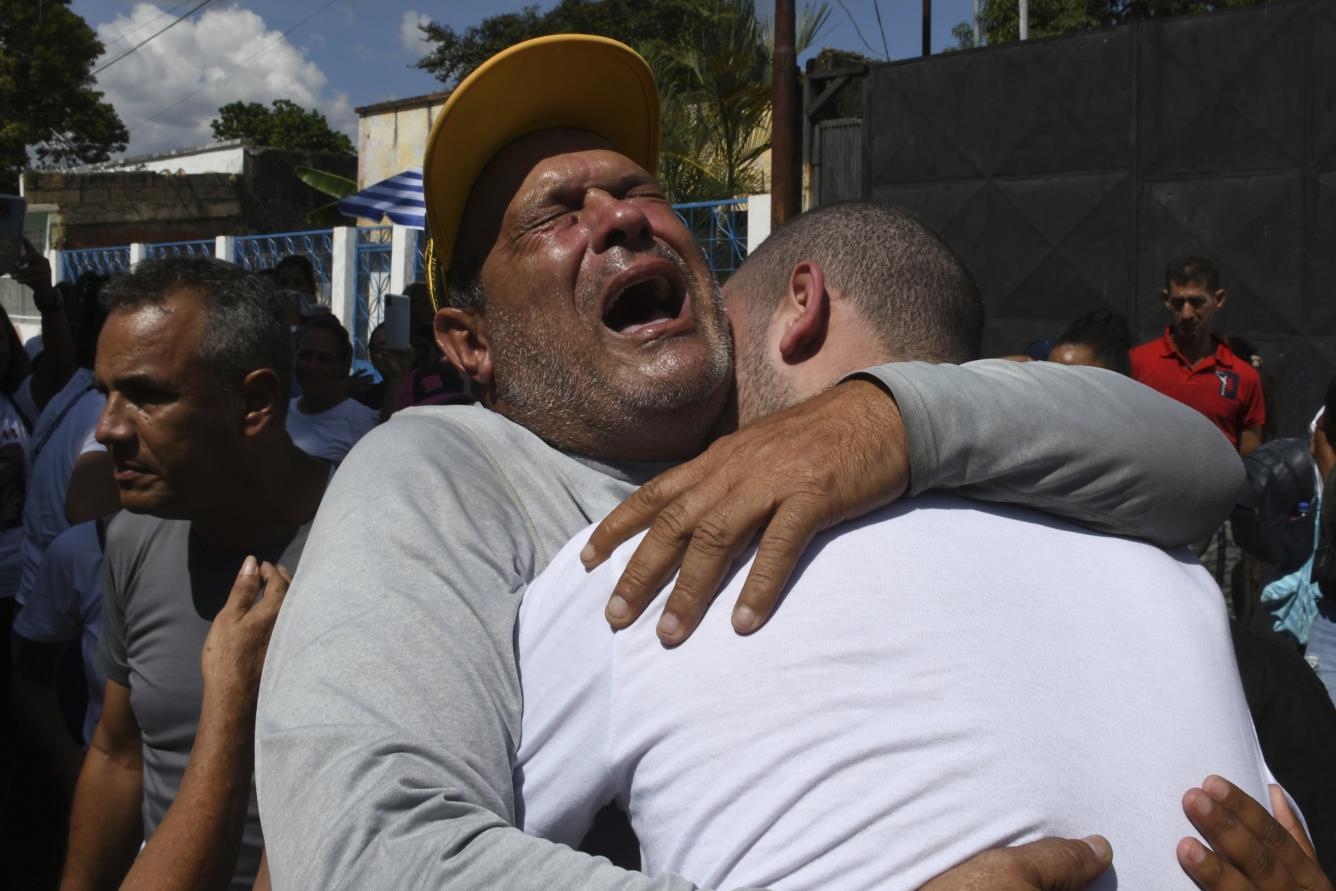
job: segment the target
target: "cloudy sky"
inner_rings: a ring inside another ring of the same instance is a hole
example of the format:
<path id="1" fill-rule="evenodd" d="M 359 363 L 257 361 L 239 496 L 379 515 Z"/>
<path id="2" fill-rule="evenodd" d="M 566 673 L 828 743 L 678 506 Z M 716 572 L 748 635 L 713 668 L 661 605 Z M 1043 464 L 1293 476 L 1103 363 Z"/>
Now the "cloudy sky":
<path id="1" fill-rule="evenodd" d="M 435 91 L 442 85 L 412 65 L 425 52 L 416 23 L 432 18 L 461 30 L 490 15 L 523 7 L 524 0 L 280 0 L 216 0 L 100 73 L 97 81 L 130 130 L 130 155 L 206 144 L 212 139 L 209 123 L 221 105 L 237 100 L 267 103 L 276 98 L 289 98 L 304 106 L 319 108 L 335 127 L 355 136 L 357 106 Z M 921 0 L 835 0 L 831 22 L 820 45 L 846 48 L 877 56 L 884 56 L 883 41 L 892 59 L 918 55 Z M 115 2 L 111 0 L 75 0 L 70 6 L 95 28 L 106 47 L 105 62 L 131 48 L 194 7 L 199 1 Z M 950 28 L 971 15 L 972 0 L 934 0 L 934 48 L 950 44 Z M 766 16 L 774 7 L 765 0 L 756 3 Z M 542 0 L 535 5 L 549 9 L 553 0 Z"/>

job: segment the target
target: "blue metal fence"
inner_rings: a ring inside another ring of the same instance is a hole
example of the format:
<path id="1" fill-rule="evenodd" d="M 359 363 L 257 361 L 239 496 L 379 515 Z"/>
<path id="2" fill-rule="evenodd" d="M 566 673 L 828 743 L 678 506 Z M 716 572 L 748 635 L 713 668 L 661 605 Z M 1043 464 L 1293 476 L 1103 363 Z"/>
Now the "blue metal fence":
<path id="1" fill-rule="evenodd" d="M 674 209 L 695 236 L 716 276 L 723 279 L 733 272 L 747 255 L 747 203 L 745 198 L 675 204 Z M 352 333 L 356 360 L 367 361 L 367 341 L 372 320 L 382 317 L 382 298 L 389 291 L 393 229 L 389 226 L 358 227 L 356 238 L 356 315 Z M 333 231 L 326 229 L 236 237 L 234 261 L 250 270 L 273 267 L 285 256 L 295 254 L 309 257 L 316 272 L 322 302 L 329 303 L 333 252 Z M 89 270 L 109 274 L 129 269 L 129 246 L 62 251 L 61 278 L 72 279 Z M 213 256 L 215 249 L 214 239 L 145 244 L 145 257 L 188 256 Z M 425 279 L 421 251 L 426 241 L 419 236 L 414 254 L 412 281 Z"/>
<path id="2" fill-rule="evenodd" d="M 294 254 L 306 256 L 314 267 L 321 301 L 327 305 L 330 300 L 330 291 L 333 243 L 333 234 L 331 229 L 324 229 L 250 236 L 238 236 L 235 241 L 234 262 L 252 271 L 275 266 L 283 257 Z"/>
<path id="3" fill-rule="evenodd" d="M 717 201 L 695 202 L 674 205 L 674 209 L 692 232 L 705 254 L 710 266 L 720 280 L 726 279 L 745 259 L 747 252 L 747 199 L 726 199 Z"/>
<path id="4" fill-rule="evenodd" d="M 87 271 L 105 275 L 109 275 L 127 270 L 130 265 L 130 250 L 128 245 L 123 246 L 65 250 L 61 252 L 61 263 L 60 278 L 66 280 L 74 280 Z"/>
<path id="5" fill-rule="evenodd" d="M 354 329 L 351 333 L 354 345 L 354 360 L 369 360 L 367 348 L 371 319 L 381 317 L 382 311 L 381 303 L 390 286 L 393 228 L 389 226 L 358 227 L 356 250 L 357 257 L 356 268 L 357 272 L 356 289 L 357 299 Z"/>
<path id="6" fill-rule="evenodd" d="M 145 258 L 153 258 L 186 256 L 190 257 L 201 256 L 211 257 L 215 255 L 216 244 L 214 239 L 196 240 L 159 243 L 149 243 L 145 245 Z"/>

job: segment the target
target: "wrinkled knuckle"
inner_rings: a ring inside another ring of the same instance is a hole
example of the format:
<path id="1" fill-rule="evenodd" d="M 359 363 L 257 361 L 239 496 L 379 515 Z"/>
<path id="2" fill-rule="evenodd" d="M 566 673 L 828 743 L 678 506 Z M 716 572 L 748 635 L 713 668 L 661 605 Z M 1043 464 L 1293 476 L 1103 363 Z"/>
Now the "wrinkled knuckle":
<path id="1" fill-rule="evenodd" d="M 627 567 L 620 579 L 613 589 L 613 595 L 619 597 L 629 603 L 638 601 L 647 584 L 648 575 L 645 569 L 641 566 L 633 563 Z"/>
<path id="2" fill-rule="evenodd" d="M 762 605 L 767 607 L 776 601 L 780 592 L 780 573 L 771 566 L 754 563 L 746 584 L 745 599 L 752 605 Z"/>
<path id="3" fill-rule="evenodd" d="M 713 556 L 730 552 L 732 539 L 729 528 L 721 518 L 711 517 L 703 521 L 693 534 L 692 539 L 692 547 L 699 552 Z"/>
<path id="4" fill-rule="evenodd" d="M 692 522 L 687 510 L 680 502 L 674 502 L 663 509 L 660 513 L 654 525 L 660 537 L 671 541 L 680 542 L 690 537 L 692 532 Z"/>
<path id="5" fill-rule="evenodd" d="M 801 549 L 802 543 L 807 537 L 805 533 L 806 526 L 791 520 L 778 520 L 768 527 L 765 534 L 767 549 L 772 555 L 776 552 L 793 553 Z"/>
<path id="6" fill-rule="evenodd" d="M 1279 823 L 1274 820 L 1266 820 L 1258 836 L 1263 844 L 1273 850 L 1282 847 L 1291 837 L 1286 829 Z"/>
<path id="7" fill-rule="evenodd" d="M 692 574 L 682 573 L 679 577 L 669 598 L 667 609 L 679 617 L 684 619 L 696 614 L 702 609 L 707 602 L 707 597 L 699 578 Z"/>
<path id="8" fill-rule="evenodd" d="M 1273 851 L 1264 845 L 1256 845 L 1249 859 L 1256 874 L 1263 876 L 1269 876 L 1274 874 L 1278 867 L 1278 861 Z"/>
<path id="9" fill-rule="evenodd" d="M 663 497 L 664 489 L 664 482 L 657 477 L 648 481 L 633 493 L 626 503 L 628 506 L 632 506 L 638 509 L 644 509 L 656 503 Z"/>

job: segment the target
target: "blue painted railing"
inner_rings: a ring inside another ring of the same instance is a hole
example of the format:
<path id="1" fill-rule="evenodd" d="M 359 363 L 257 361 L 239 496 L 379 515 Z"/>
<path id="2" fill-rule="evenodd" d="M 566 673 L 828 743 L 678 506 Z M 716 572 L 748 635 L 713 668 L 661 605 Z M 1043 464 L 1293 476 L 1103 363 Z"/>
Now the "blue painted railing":
<path id="1" fill-rule="evenodd" d="M 393 227 L 389 226 L 358 227 L 356 250 L 356 290 L 357 298 L 354 329 L 351 333 L 354 345 L 354 358 L 358 360 L 368 360 L 367 346 L 370 332 L 372 318 L 379 319 L 382 314 L 382 301 L 390 286 Z"/>
<path id="2" fill-rule="evenodd" d="M 333 245 L 333 234 L 331 229 L 323 229 L 250 236 L 238 236 L 235 240 L 234 261 L 250 271 L 274 267 L 283 257 L 296 254 L 308 257 L 315 270 L 320 298 L 323 303 L 329 304 Z"/>
<path id="3" fill-rule="evenodd" d="M 211 257 L 215 255 L 216 244 L 214 239 L 196 240 L 159 243 L 150 243 L 145 245 L 145 258 L 177 257 L 182 256 L 192 257 L 199 256 Z"/>
<path id="4" fill-rule="evenodd" d="M 721 280 L 736 270 L 747 255 L 747 199 L 726 199 L 724 200 L 673 204 L 674 209 L 692 232 L 705 254 L 711 268 Z"/>
<path id="5" fill-rule="evenodd" d="M 716 275 L 722 279 L 732 273 L 747 256 L 747 203 L 744 198 L 677 204 L 674 209 L 696 238 Z M 356 360 L 368 359 L 366 346 L 372 320 L 381 318 L 383 297 L 389 290 L 393 231 L 391 226 L 358 227 L 356 238 L 356 292 L 358 296 L 353 337 Z M 322 301 L 329 303 L 333 252 L 333 230 L 323 229 L 236 237 L 234 260 L 246 269 L 255 270 L 274 267 L 283 257 L 294 254 L 309 257 L 315 270 Z M 129 269 L 129 246 L 62 250 L 61 278 L 73 280 L 86 271 L 111 274 Z M 212 256 L 216 250 L 214 239 L 145 244 L 145 256 L 151 258 L 171 256 Z M 412 280 L 425 279 L 421 251 L 425 240 L 419 237 L 414 256 Z"/>
<path id="6" fill-rule="evenodd" d="M 73 281 L 86 272 L 93 272 L 103 275 L 110 275 L 128 270 L 130 263 L 130 250 L 128 245 L 124 246 L 63 250 L 61 254 L 61 262 L 60 279 Z"/>

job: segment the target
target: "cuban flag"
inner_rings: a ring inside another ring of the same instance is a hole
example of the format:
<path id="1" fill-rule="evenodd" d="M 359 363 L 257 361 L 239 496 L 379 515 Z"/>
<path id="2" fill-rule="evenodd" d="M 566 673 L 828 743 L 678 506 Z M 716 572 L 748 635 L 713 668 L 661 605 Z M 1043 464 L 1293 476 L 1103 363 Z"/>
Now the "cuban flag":
<path id="1" fill-rule="evenodd" d="M 414 168 L 377 183 L 339 201 L 338 210 L 346 216 L 364 218 L 378 221 L 386 216 L 399 225 L 420 229 L 425 228 L 425 205 L 423 197 L 422 175 L 420 168 Z"/>

